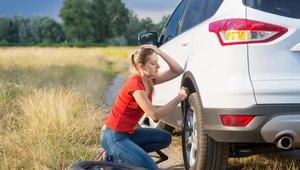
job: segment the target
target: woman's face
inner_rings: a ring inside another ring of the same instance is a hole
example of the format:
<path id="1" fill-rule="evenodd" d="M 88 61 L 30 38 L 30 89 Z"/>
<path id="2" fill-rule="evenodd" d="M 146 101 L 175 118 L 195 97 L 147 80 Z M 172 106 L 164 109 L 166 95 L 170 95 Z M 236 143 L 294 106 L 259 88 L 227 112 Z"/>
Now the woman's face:
<path id="1" fill-rule="evenodd" d="M 158 57 L 156 53 L 155 52 L 151 54 L 148 58 L 148 60 L 143 67 L 144 74 L 150 77 L 156 77 L 158 73 L 158 68 L 159 70 L 160 66 L 158 63 Z"/>

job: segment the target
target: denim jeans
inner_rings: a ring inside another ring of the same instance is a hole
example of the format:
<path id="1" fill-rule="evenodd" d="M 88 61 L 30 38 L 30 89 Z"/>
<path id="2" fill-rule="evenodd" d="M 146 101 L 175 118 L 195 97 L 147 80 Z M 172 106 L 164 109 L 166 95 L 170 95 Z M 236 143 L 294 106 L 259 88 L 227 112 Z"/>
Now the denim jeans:
<path id="1" fill-rule="evenodd" d="M 154 161 L 149 155 L 148 153 L 160 150 L 169 146 L 172 138 L 170 133 L 166 131 L 158 129 L 148 128 L 137 128 L 133 134 L 125 133 L 120 133 L 113 130 L 107 127 L 106 129 L 102 130 L 101 135 L 101 139 L 100 139 L 102 147 L 106 150 L 107 154 L 106 155 L 106 161 L 120 163 L 134 166 L 141 167 L 152 170 L 158 169 L 158 167 Z"/>

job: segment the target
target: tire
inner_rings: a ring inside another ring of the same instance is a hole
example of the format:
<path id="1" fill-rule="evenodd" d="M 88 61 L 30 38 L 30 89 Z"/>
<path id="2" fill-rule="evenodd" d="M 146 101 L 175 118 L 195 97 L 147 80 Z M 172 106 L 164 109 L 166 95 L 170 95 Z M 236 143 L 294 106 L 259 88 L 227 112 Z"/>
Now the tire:
<path id="1" fill-rule="evenodd" d="M 197 93 L 192 93 L 189 97 L 187 105 L 185 103 L 186 109 L 186 113 L 183 119 L 182 138 L 182 147 L 184 163 L 186 169 L 197 170 L 225 170 L 228 162 L 229 144 L 225 143 L 217 142 L 206 134 L 204 133 L 203 128 L 202 109 L 200 100 Z"/>
<path id="2" fill-rule="evenodd" d="M 139 121 L 139 126 L 145 128 L 153 128 L 162 129 L 167 131 L 171 133 L 172 132 L 173 132 L 175 128 L 169 125 L 164 123 L 161 121 L 155 121 L 151 118 L 145 114 L 144 114 Z"/>
<path id="3" fill-rule="evenodd" d="M 78 162 L 72 163 L 68 168 L 68 170 L 146 170 L 143 168 L 135 167 L 127 165 L 120 164 L 108 162 L 100 161 L 80 161 Z"/>

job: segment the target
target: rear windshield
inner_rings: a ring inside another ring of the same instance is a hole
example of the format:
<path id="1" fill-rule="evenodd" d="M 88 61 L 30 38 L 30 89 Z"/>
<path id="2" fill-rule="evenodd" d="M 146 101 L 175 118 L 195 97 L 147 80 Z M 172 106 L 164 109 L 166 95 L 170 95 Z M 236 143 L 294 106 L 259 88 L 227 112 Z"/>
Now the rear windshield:
<path id="1" fill-rule="evenodd" d="M 280 15 L 282 16 L 300 19 L 300 0 L 243 0 L 244 4 L 249 7 L 259 10 L 274 14 Z"/>

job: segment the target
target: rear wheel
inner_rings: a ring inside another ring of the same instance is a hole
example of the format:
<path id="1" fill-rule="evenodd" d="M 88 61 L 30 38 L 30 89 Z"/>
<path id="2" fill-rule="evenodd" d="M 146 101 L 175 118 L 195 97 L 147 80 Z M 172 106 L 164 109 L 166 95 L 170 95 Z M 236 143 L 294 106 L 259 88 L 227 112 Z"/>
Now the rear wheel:
<path id="1" fill-rule="evenodd" d="M 203 128 L 202 109 L 199 97 L 198 97 L 197 93 L 192 93 L 189 97 L 185 116 L 183 120 L 182 139 L 182 146 L 184 162 L 186 169 L 200 170 L 225 170 L 227 165 L 228 160 L 229 144 L 225 143 L 217 142 L 204 133 Z"/>

